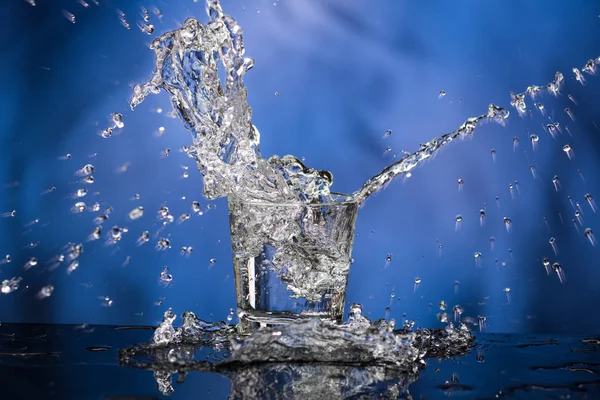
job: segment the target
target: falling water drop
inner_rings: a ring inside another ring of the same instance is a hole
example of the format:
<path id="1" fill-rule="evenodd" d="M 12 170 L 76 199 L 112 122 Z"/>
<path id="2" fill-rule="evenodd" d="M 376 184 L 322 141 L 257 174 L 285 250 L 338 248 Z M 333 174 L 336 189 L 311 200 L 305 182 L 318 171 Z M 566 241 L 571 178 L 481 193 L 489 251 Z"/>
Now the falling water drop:
<path id="1" fill-rule="evenodd" d="M 569 107 L 568 107 L 564 109 L 564 111 L 569 117 L 572 121 L 575 121 L 575 119 L 574 115 Z"/>
<path id="2" fill-rule="evenodd" d="M 421 281 L 422 281 L 420 277 L 416 277 L 414 280 L 414 284 L 413 293 L 416 292 L 416 291 L 421 283 Z"/>
<path id="3" fill-rule="evenodd" d="M 140 236 L 137 240 L 137 245 L 140 246 L 146 243 L 150 240 L 150 236 L 148 231 L 143 231 Z"/>
<path id="4" fill-rule="evenodd" d="M 486 213 L 484 209 L 480 209 L 479 213 L 480 225 L 482 228 L 484 223 Z"/>
<path id="5" fill-rule="evenodd" d="M 157 243 L 156 248 L 158 250 L 162 250 L 160 251 L 166 250 L 170 248 L 170 243 L 169 239 L 165 238 L 160 238 Z"/>
<path id="6" fill-rule="evenodd" d="M 26 263 L 24 266 L 24 270 L 28 270 L 33 267 L 37 265 L 38 263 L 38 262 L 37 258 L 33 257 L 31 257 Z"/>
<path id="7" fill-rule="evenodd" d="M 513 139 L 513 151 L 514 153 L 517 149 L 519 145 L 519 138 L 515 136 Z"/>
<path id="8" fill-rule="evenodd" d="M 443 90 L 442 89 L 439 93 L 438 99 L 442 99 L 446 94 L 447 93 Z"/>
<path id="9" fill-rule="evenodd" d="M 532 164 L 530 165 L 529 166 L 530 170 L 534 179 L 538 178 L 537 177 L 536 174 L 536 170 L 534 165 Z"/>
<path id="10" fill-rule="evenodd" d="M 539 140 L 539 136 L 535 134 L 531 134 L 530 137 L 531 142 L 532 146 L 532 150 L 535 151 L 537 150 Z"/>
<path id="11" fill-rule="evenodd" d="M 566 144 L 563 146 L 563 150 L 566 154 L 569 159 L 572 160 L 572 148 L 570 144 Z"/>
<path id="12" fill-rule="evenodd" d="M 492 252 L 493 251 L 495 246 L 495 239 L 492 235 L 492 238 L 491 236 L 489 240 L 490 244 L 490 248 Z"/>
<path id="13" fill-rule="evenodd" d="M 554 186 L 556 192 L 557 192 L 561 189 L 561 185 L 559 179 L 557 175 L 555 175 L 552 180 L 552 182 Z"/>
<path id="14" fill-rule="evenodd" d="M 561 284 L 564 284 L 566 281 L 566 276 L 563 268 L 561 264 L 557 262 L 553 263 L 555 264 L 552 264 L 552 268 L 556 273 L 558 277 Z"/>
<path id="15" fill-rule="evenodd" d="M 142 205 L 131 210 L 128 215 L 129 219 L 134 220 L 136 220 L 142 217 L 143 216 L 144 208 L 143 209 Z"/>
<path id="16" fill-rule="evenodd" d="M 79 188 L 75 193 L 74 197 L 76 198 L 80 198 L 86 196 L 88 191 L 84 188 Z"/>
<path id="17" fill-rule="evenodd" d="M 553 237 L 552 236 L 549 240 L 549 242 L 553 250 L 555 255 L 558 255 L 558 249 L 556 243 L 556 239 Z"/>
<path id="18" fill-rule="evenodd" d="M 583 75 L 579 69 L 575 67 L 572 70 L 575 76 L 575 78 L 580 84 L 585 85 L 586 81 Z"/>
<path id="19" fill-rule="evenodd" d="M 508 287 L 506 287 L 502 290 L 505 292 L 507 300 L 507 304 L 510 304 L 511 302 L 511 297 L 510 293 L 511 289 Z"/>
<path id="20" fill-rule="evenodd" d="M 160 274 L 159 280 L 164 284 L 168 284 L 167 285 L 171 283 L 173 279 L 172 275 L 168 273 L 169 270 L 167 266 L 165 266 Z"/>
<path id="21" fill-rule="evenodd" d="M 481 333 L 486 327 L 487 318 L 484 316 L 478 316 L 478 320 L 479 330 Z"/>
<path id="22" fill-rule="evenodd" d="M 588 193 L 586 195 L 585 193 L 584 199 L 587 201 L 591 208 L 594 213 L 596 212 L 596 207 L 594 199 L 592 195 Z"/>
<path id="23" fill-rule="evenodd" d="M 392 254 L 390 253 L 389 252 L 386 256 L 386 261 L 384 267 L 385 268 L 387 268 L 391 262 L 392 260 Z"/>
<path id="24" fill-rule="evenodd" d="M 89 241 L 98 240 L 100 239 L 102 230 L 101 226 L 96 226 L 88 238 Z"/>
<path id="25" fill-rule="evenodd" d="M 542 263 L 545 268 L 547 275 L 550 275 L 550 271 L 551 263 L 549 259 L 547 258 L 543 258 Z"/>
<path id="26" fill-rule="evenodd" d="M 464 182 L 462 178 L 459 178 L 458 181 L 458 191 L 462 190 Z"/>
<path id="27" fill-rule="evenodd" d="M 463 219 L 462 215 L 458 214 L 455 218 L 455 231 L 458 231 L 460 229 Z"/>
<path id="28" fill-rule="evenodd" d="M 596 242 L 594 233 L 593 232 L 590 228 L 586 228 L 584 232 L 584 236 L 588 239 L 592 246 L 596 246 Z"/>
<path id="29" fill-rule="evenodd" d="M 37 296 L 39 300 L 40 299 L 44 299 L 47 298 L 51 296 L 54 290 L 54 288 L 52 285 L 48 285 L 43 287 L 42 287 Z"/>
<path id="30" fill-rule="evenodd" d="M 119 113 L 113 113 L 111 117 L 115 127 L 120 129 L 124 127 L 123 118 L 121 114 Z"/>
<path id="31" fill-rule="evenodd" d="M 504 217 L 504 219 L 503 219 L 507 232 L 511 232 L 510 231 L 512 227 L 512 220 L 509 218 L 508 217 Z"/>
<path id="32" fill-rule="evenodd" d="M 497 150 L 493 149 L 491 150 L 491 154 L 493 162 L 496 162 L 496 151 Z"/>
<path id="33" fill-rule="evenodd" d="M 568 94 L 568 99 L 576 105 L 578 105 L 578 104 L 573 95 L 572 94 Z"/>
<path id="34" fill-rule="evenodd" d="M 85 202 L 77 202 L 72 208 L 72 212 L 75 213 L 80 213 L 84 212 L 87 208 Z"/>
<path id="35" fill-rule="evenodd" d="M 474 255 L 475 264 L 477 267 L 481 267 L 482 261 L 482 253 L 480 252 L 475 252 Z"/>
<path id="36" fill-rule="evenodd" d="M 439 310 L 444 311 L 446 310 L 447 306 L 446 302 L 443 300 L 438 303 L 439 309 Z"/>
<path id="37" fill-rule="evenodd" d="M 385 139 L 391 136 L 392 135 L 392 131 L 389 129 L 387 129 L 382 138 L 383 139 Z"/>
<path id="38" fill-rule="evenodd" d="M 464 311 L 464 309 L 459 305 L 455 305 L 453 308 L 454 317 L 454 321 L 456 322 L 460 321 L 460 318 Z"/>

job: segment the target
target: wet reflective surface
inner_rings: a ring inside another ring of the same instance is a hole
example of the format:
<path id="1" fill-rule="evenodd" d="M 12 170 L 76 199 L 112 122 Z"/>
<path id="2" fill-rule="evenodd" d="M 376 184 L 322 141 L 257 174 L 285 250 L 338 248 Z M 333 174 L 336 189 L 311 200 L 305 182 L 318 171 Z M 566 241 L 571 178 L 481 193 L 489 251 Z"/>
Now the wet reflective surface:
<path id="1" fill-rule="evenodd" d="M 161 392 L 171 393 L 169 398 L 177 399 L 200 398 L 303 398 L 400 398 L 435 399 L 448 397 L 471 398 L 543 399 L 547 398 L 600 399 L 600 336 L 542 336 L 478 333 L 472 348 L 463 354 L 448 358 L 425 357 L 426 364 L 417 373 L 386 365 L 332 363 L 249 363 L 228 361 L 228 349 L 181 345 L 131 358 L 123 357 L 134 344 L 148 342 L 154 331 L 154 327 L 12 324 L 1 324 L 0 329 L 0 373 L 3 391 L 2 399 L 167 399 Z"/>

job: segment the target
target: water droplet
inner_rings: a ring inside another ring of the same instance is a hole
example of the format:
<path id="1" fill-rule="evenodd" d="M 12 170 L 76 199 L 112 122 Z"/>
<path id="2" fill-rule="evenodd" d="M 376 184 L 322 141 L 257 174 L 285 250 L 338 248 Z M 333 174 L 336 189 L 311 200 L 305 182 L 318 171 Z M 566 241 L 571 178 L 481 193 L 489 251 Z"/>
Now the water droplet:
<path id="1" fill-rule="evenodd" d="M 168 273 L 168 269 L 169 270 L 167 266 L 165 266 L 160 274 L 160 278 L 159 278 L 162 283 L 170 284 L 171 283 L 173 279 L 172 275 Z"/>
<path id="2" fill-rule="evenodd" d="M 100 239 L 102 230 L 100 225 L 94 228 L 88 239 L 89 240 L 91 241 Z"/>
<path id="3" fill-rule="evenodd" d="M 481 267 L 482 259 L 482 253 L 480 252 L 475 252 L 474 254 L 474 258 L 476 266 Z"/>
<path id="4" fill-rule="evenodd" d="M 103 214 L 98 216 L 94 219 L 94 223 L 99 224 L 101 224 L 105 222 L 109 217 L 107 215 Z"/>
<path id="5" fill-rule="evenodd" d="M 461 224 L 463 220 L 463 219 L 462 215 L 458 214 L 455 218 L 455 231 L 458 231 L 460 228 Z"/>
<path id="6" fill-rule="evenodd" d="M 574 123 L 575 119 L 574 115 L 569 107 L 568 107 L 564 109 L 564 111 Z"/>
<path id="7" fill-rule="evenodd" d="M 575 76 L 575 78 L 580 84 L 585 85 L 586 81 L 583 75 L 579 69 L 575 67 L 572 70 Z"/>
<path id="8" fill-rule="evenodd" d="M 491 152 L 493 162 L 496 162 L 496 150 L 494 149 L 492 149 Z"/>
<path id="9" fill-rule="evenodd" d="M 227 322 L 232 322 L 234 315 L 235 314 L 233 309 L 230 309 L 230 310 L 226 318 L 227 320 Z"/>
<path id="10" fill-rule="evenodd" d="M 442 89 L 439 93 L 438 99 L 439 99 L 443 98 L 446 94 L 447 93 L 443 90 Z"/>
<path id="11" fill-rule="evenodd" d="M 563 146 L 563 150 L 571 161 L 572 158 L 572 148 L 570 144 L 566 144 Z"/>
<path id="12" fill-rule="evenodd" d="M 578 105 L 578 104 L 573 95 L 572 94 L 568 94 L 568 99 L 576 105 Z"/>
<path id="13" fill-rule="evenodd" d="M 531 142 L 533 151 L 535 151 L 537 148 L 539 140 L 539 136 L 534 134 L 531 134 L 530 137 Z"/>
<path id="14" fill-rule="evenodd" d="M 482 227 L 484 223 L 486 213 L 484 209 L 480 209 L 479 213 L 480 219 L 480 226 Z"/>
<path id="15" fill-rule="evenodd" d="M 591 208 L 594 213 L 596 212 L 596 207 L 594 199 L 592 195 L 588 193 L 586 195 L 585 193 L 584 199 L 587 201 Z"/>
<path id="16" fill-rule="evenodd" d="M 437 316 L 438 320 L 443 323 L 447 323 L 448 321 L 448 314 L 445 312 L 441 312 L 443 313 L 438 313 Z"/>
<path id="17" fill-rule="evenodd" d="M 171 151 L 171 149 L 169 148 L 165 148 L 161 153 L 161 158 L 164 158 L 168 157 Z"/>
<path id="18" fill-rule="evenodd" d="M 170 240 L 166 238 L 160 238 L 157 243 L 156 248 L 158 250 L 166 250 L 170 248 Z"/>
<path id="19" fill-rule="evenodd" d="M 186 221 L 191 218 L 191 214 L 187 213 L 183 214 L 178 218 L 178 223 L 180 224 Z"/>
<path id="20" fill-rule="evenodd" d="M 111 137 L 113 133 L 113 128 L 111 127 L 109 127 L 102 131 L 101 130 L 100 136 L 102 136 L 104 138 L 109 138 Z"/>
<path id="21" fill-rule="evenodd" d="M 91 207 L 91 211 L 94 212 L 96 212 L 100 210 L 100 204 L 97 202 L 95 202 Z"/>
<path id="22" fill-rule="evenodd" d="M 24 269 L 27 270 L 28 270 L 33 267 L 37 265 L 38 263 L 38 262 L 37 258 L 33 257 L 31 257 L 26 263 L 24 266 Z"/>
<path id="23" fill-rule="evenodd" d="M 559 179 L 557 175 L 555 175 L 552 180 L 553 186 L 554 184 L 555 191 L 557 191 L 557 192 L 561 189 L 561 185 Z"/>
<path id="24" fill-rule="evenodd" d="M 558 255 L 558 251 L 556 243 L 556 239 L 553 237 L 552 236 L 549 240 L 549 242 L 553 250 L 555 255 Z"/>
<path id="25" fill-rule="evenodd" d="M 76 175 L 81 176 L 88 176 L 93 174 L 95 169 L 93 165 L 91 164 L 86 164 L 80 169 L 76 171 Z"/>
<path id="26" fill-rule="evenodd" d="M 142 245 L 146 243 L 150 240 L 150 236 L 148 231 L 143 231 L 140 236 L 137 240 L 136 242 L 138 246 Z"/>
<path id="27" fill-rule="evenodd" d="M 383 154 L 383 156 L 387 155 L 391 150 L 391 147 L 389 146 L 387 146 L 384 151 Z"/>
<path id="28" fill-rule="evenodd" d="M 479 330 L 481 332 L 486 328 L 486 324 L 487 318 L 484 316 L 478 316 L 478 320 Z"/>
<path id="29" fill-rule="evenodd" d="M 557 262 L 556 261 L 553 265 L 552 263 L 552 268 L 556 273 L 558 277 L 561 284 L 564 284 L 566 281 L 566 277 L 564 271 L 564 270 L 561 264 Z"/>
<path id="30" fill-rule="evenodd" d="M 463 179 L 459 178 L 458 181 L 458 190 L 460 191 L 462 188 L 464 183 Z"/>
<path id="31" fill-rule="evenodd" d="M 131 210 L 128 215 L 131 220 L 136 220 L 142 217 L 143 216 L 143 212 L 144 210 L 142 206 L 140 206 Z"/>
<path id="32" fill-rule="evenodd" d="M 76 270 L 79 266 L 79 261 L 75 260 L 67 267 L 67 274 L 69 274 L 69 275 Z"/>
<path id="33" fill-rule="evenodd" d="M 533 164 L 532 163 L 529 167 L 533 177 L 535 179 L 537 178 L 536 174 L 536 170 Z"/>
<path id="34" fill-rule="evenodd" d="M 144 33 L 148 35 L 150 35 L 154 32 L 155 28 L 153 24 L 152 24 L 146 23 L 148 24 L 140 24 L 140 26 L 139 26 L 142 33 Z"/>
<path id="35" fill-rule="evenodd" d="M 85 188 L 81 188 L 77 190 L 74 197 L 80 198 L 86 196 L 88 191 Z"/>
<path id="36" fill-rule="evenodd" d="M 439 309 L 439 310 L 444 311 L 446 310 L 447 306 L 446 302 L 443 300 L 438 303 Z"/>
<path id="37" fill-rule="evenodd" d="M 464 311 L 464 310 L 460 305 L 456 305 L 453 307 L 454 321 L 456 322 L 460 321 L 460 318 Z"/>
<path id="38" fill-rule="evenodd" d="M 74 213 L 80 213 L 84 212 L 87 208 L 86 204 L 83 202 L 76 202 L 72 209 L 73 214 Z"/>
<path id="39" fill-rule="evenodd" d="M 414 280 L 414 288 L 413 292 L 417 292 L 416 291 L 421 283 L 422 281 L 420 277 L 416 277 Z"/>
<path id="40" fill-rule="evenodd" d="M 38 294 L 38 299 L 43 299 L 47 298 L 51 296 L 54 290 L 54 288 L 52 285 L 49 285 L 42 287 Z"/>
<path id="41" fill-rule="evenodd" d="M 111 117 L 115 128 L 119 128 L 120 129 L 124 127 L 123 119 L 122 114 L 118 113 L 113 113 Z"/>
<path id="42" fill-rule="evenodd" d="M 23 279 L 19 277 L 14 277 L 12 278 L 3 280 L 0 284 L 0 292 L 3 294 L 8 294 L 18 290 L 20 283 Z"/>
<path id="43" fill-rule="evenodd" d="M 550 275 L 550 271 L 551 263 L 549 259 L 547 258 L 543 258 L 542 263 L 545 268 L 547 275 Z"/>
<path id="44" fill-rule="evenodd" d="M 507 304 L 510 304 L 511 300 L 510 297 L 510 293 L 511 289 L 509 287 L 505 287 L 503 290 L 506 295 L 507 299 Z"/>
<path id="45" fill-rule="evenodd" d="M 584 236 L 589 240 L 592 245 L 592 246 L 596 246 L 596 242 L 594 233 L 593 232 L 590 228 L 586 228 L 584 232 Z"/>
<path id="46" fill-rule="evenodd" d="M 391 136 L 392 135 L 392 131 L 389 129 L 388 128 L 382 138 L 383 139 L 385 139 Z"/>
<path id="47" fill-rule="evenodd" d="M 507 232 L 511 232 L 510 231 L 512 227 L 512 220 L 509 218 L 508 217 L 504 217 L 504 219 L 503 219 Z"/>
<path id="48" fill-rule="evenodd" d="M 212 257 L 209 261 L 210 264 L 213 265 L 217 262 L 217 260 L 213 258 Z"/>
<path id="49" fill-rule="evenodd" d="M 74 24 L 76 23 L 76 19 L 75 15 L 69 12 L 70 11 L 63 10 L 62 12 L 64 17 L 69 21 Z"/>
<path id="50" fill-rule="evenodd" d="M 193 212 L 197 213 L 200 212 L 200 203 L 197 201 L 193 201 L 191 204 L 191 208 Z"/>

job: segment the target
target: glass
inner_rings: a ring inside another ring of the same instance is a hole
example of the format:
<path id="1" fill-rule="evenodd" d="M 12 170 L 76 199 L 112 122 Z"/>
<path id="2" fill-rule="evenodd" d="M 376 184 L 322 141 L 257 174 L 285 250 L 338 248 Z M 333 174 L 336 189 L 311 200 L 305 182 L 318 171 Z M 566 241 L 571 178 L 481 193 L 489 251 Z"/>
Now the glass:
<path id="1" fill-rule="evenodd" d="M 238 314 L 241 327 L 251 325 L 255 327 L 283 323 L 287 320 L 305 317 L 318 317 L 340 323 L 343 315 L 358 206 L 357 202 L 347 201 L 348 196 L 336 194 L 334 202 L 313 204 L 293 203 L 274 203 L 242 200 L 231 195 L 228 199 Z"/>

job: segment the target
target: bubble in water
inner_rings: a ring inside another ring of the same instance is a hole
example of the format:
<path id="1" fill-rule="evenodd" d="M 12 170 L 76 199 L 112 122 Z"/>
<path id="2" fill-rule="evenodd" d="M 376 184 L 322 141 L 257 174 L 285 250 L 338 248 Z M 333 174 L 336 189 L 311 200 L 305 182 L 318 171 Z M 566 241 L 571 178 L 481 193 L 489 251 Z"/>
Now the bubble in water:
<path id="1" fill-rule="evenodd" d="M 584 236 L 588 239 L 592 246 L 596 246 L 596 242 L 594 233 L 593 232 L 590 228 L 586 228 L 584 232 Z"/>
<path id="2" fill-rule="evenodd" d="M 463 218 L 460 214 L 455 217 L 455 231 L 458 231 L 460 229 Z"/>
<path id="3" fill-rule="evenodd" d="M 148 231 L 143 231 L 140 236 L 137 240 L 136 242 L 138 246 L 142 245 L 146 243 L 150 240 L 150 236 Z"/>
<path id="4" fill-rule="evenodd" d="M 583 85 L 585 85 L 586 81 L 583 75 L 579 69 L 575 67 L 572 70 L 575 76 L 575 79 Z"/>
<path id="5" fill-rule="evenodd" d="M 442 89 L 439 93 L 438 99 L 442 99 L 446 94 L 447 93 L 443 90 Z"/>
<path id="6" fill-rule="evenodd" d="M 454 321 L 456 322 L 460 321 L 460 318 L 464 311 L 461 305 L 456 305 L 453 307 Z"/>
<path id="7" fill-rule="evenodd" d="M 157 243 L 156 248 L 158 250 L 162 250 L 160 251 L 166 250 L 170 248 L 170 240 L 166 238 L 160 238 Z"/>
<path id="8" fill-rule="evenodd" d="M 458 181 L 458 189 L 459 191 L 462 190 L 462 189 L 464 182 L 462 178 L 459 178 Z"/>
<path id="9" fill-rule="evenodd" d="M 85 211 L 87 207 L 85 203 L 86 202 L 77 202 L 72 208 L 72 212 L 75 213 L 81 213 Z"/>
<path id="10" fill-rule="evenodd" d="M 561 189 L 561 185 L 559 179 L 557 175 L 555 175 L 552 180 L 553 186 L 554 184 L 555 191 L 557 191 L 557 192 Z"/>
<path id="11" fill-rule="evenodd" d="M 112 120 L 115 128 L 119 128 L 120 129 L 124 127 L 123 119 L 122 114 L 118 113 L 113 113 L 111 117 Z"/>
<path id="12" fill-rule="evenodd" d="M 564 271 L 564 270 L 561 264 L 557 262 L 556 261 L 553 265 L 552 263 L 552 268 L 556 273 L 558 277 L 561 284 L 564 284 L 566 281 L 566 277 Z"/>
<path id="13" fill-rule="evenodd" d="M 519 138 L 515 136 L 513 139 L 513 151 L 514 153 L 517 149 L 519 145 Z"/>
<path id="14" fill-rule="evenodd" d="M 482 227 L 484 223 L 486 213 L 484 209 L 480 209 L 479 213 L 480 221 L 480 226 Z"/>
<path id="15" fill-rule="evenodd" d="M 591 208 L 594 213 L 596 212 L 596 207 L 594 199 L 592 195 L 588 193 L 586 195 L 585 193 L 584 199 L 587 201 Z"/>
<path id="16" fill-rule="evenodd" d="M 40 299 L 44 299 L 47 298 L 51 296 L 54 290 L 54 288 L 52 285 L 48 285 L 43 287 L 42 287 L 37 296 L 39 300 Z"/>
<path id="17" fill-rule="evenodd" d="M 33 267 L 37 265 L 38 263 L 38 262 L 37 258 L 33 257 L 31 257 L 26 263 L 24 266 L 24 269 L 27 270 L 28 270 Z"/>
<path id="18" fill-rule="evenodd" d="M 167 285 L 171 283 L 173 279 L 172 275 L 168 273 L 169 270 L 167 266 L 165 266 L 160 274 L 160 278 L 159 278 L 162 283 L 167 284 Z"/>
<path id="19" fill-rule="evenodd" d="M 144 208 L 143 209 L 142 205 L 131 210 L 128 215 L 130 220 L 136 220 L 142 217 L 143 216 Z"/>
<path id="20" fill-rule="evenodd" d="M 17 290 L 18 290 L 20 283 L 23 279 L 20 277 L 14 277 L 12 278 L 3 280 L 0 284 L 0 292 L 3 294 L 9 294 Z"/>
<path id="21" fill-rule="evenodd" d="M 76 19 L 75 15 L 68 11 L 64 10 L 62 12 L 64 17 L 69 21 L 74 24 L 76 23 Z"/>
<path id="22" fill-rule="evenodd" d="M 576 105 L 578 105 L 578 104 L 573 95 L 572 94 L 568 94 L 568 99 Z"/>
<path id="23" fill-rule="evenodd" d="M 494 149 L 492 149 L 491 152 L 493 162 L 496 162 L 496 150 Z"/>
<path id="24" fill-rule="evenodd" d="M 420 277 L 416 277 L 414 280 L 414 288 L 413 292 L 417 292 L 416 291 L 421 283 L 421 281 L 422 281 Z"/>
<path id="25" fill-rule="evenodd" d="M 486 327 L 487 318 L 484 316 L 478 316 L 478 320 L 479 330 L 481 333 Z"/>
<path id="26" fill-rule="evenodd" d="M 507 232 L 511 232 L 510 231 L 512 227 L 512 220 L 509 218 L 508 217 L 504 217 L 504 219 L 503 219 Z"/>

